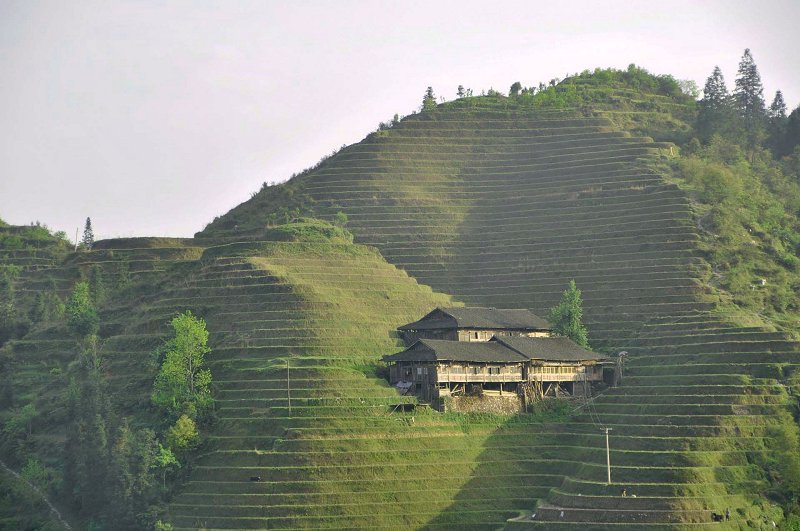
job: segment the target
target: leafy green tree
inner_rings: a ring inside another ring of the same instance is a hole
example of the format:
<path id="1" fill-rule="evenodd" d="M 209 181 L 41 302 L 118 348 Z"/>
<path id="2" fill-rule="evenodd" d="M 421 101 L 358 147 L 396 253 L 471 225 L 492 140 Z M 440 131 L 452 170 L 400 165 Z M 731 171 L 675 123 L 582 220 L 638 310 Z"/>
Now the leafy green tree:
<path id="1" fill-rule="evenodd" d="M 334 224 L 338 226 L 343 227 L 347 224 L 348 220 L 348 217 L 346 213 L 341 211 L 339 211 L 335 214 L 334 219 Z"/>
<path id="2" fill-rule="evenodd" d="M 159 444 L 159 449 L 156 456 L 156 467 L 162 471 L 162 488 L 166 489 L 166 477 L 169 472 L 180 467 L 180 463 L 172 450 Z"/>
<path id="3" fill-rule="evenodd" d="M 53 471 L 40 463 L 37 459 L 29 457 L 25 465 L 21 471 L 21 476 L 30 483 L 34 485 L 41 490 L 45 491 L 49 488 L 53 481 Z"/>
<path id="4" fill-rule="evenodd" d="M 90 217 L 86 218 L 85 226 L 81 243 L 84 248 L 91 250 L 94 244 L 94 236 Z"/>
<path id="5" fill-rule="evenodd" d="M 67 327 L 73 334 L 80 338 L 84 338 L 96 334 L 99 329 L 99 318 L 91 294 L 89 283 L 85 281 L 81 281 L 76 284 L 72 294 L 66 306 L 65 312 L 67 317 Z"/>
<path id="6" fill-rule="evenodd" d="M 571 279 L 568 289 L 563 292 L 560 302 L 550 310 L 548 319 L 552 327 L 552 331 L 558 335 L 568 337 L 578 344 L 585 348 L 589 348 L 588 335 L 587 329 L 582 323 L 582 305 L 581 292 L 577 287 L 575 281 Z"/>
<path id="7" fill-rule="evenodd" d="M 522 90 L 522 86 L 520 82 L 516 80 L 511 86 L 509 90 L 509 96 L 515 96 L 519 95 L 521 90 Z"/>
<path id="8" fill-rule="evenodd" d="M 95 305 L 98 306 L 102 305 L 105 301 L 107 296 L 107 289 L 102 267 L 98 264 L 94 264 L 89 268 L 88 279 L 90 293 Z"/>
<path id="9" fill-rule="evenodd" d="M 205 366 L 205 355 L 211 351 L 207 345 L 208 334 L 204 320 L 193 315 L 189 310 L 172 319 L 171 324 L 175 335 L 163 347 L 164 357 L 160 370 L 155 380 L 152 401 L 172 414 L 188 412 L 194 417 L 198 411 L 202 412 L 211 405 L 211 400 L 209 387 L 211 383 L 211 373 Z"/>
<path id="10" fill-rule="evenodd" d="M 108 505 L 110 493 L 109 485 L 110 449 L 109 435 L 110 403 L 101 369 L 101 361 L 99 357 L 96 336 L 87 336 L 84 341 L 84 347 L 71 367 L 71 376 L 66 398 L 68 424 L 66 428 L 66 439 L 64 447 L 65 469 L 64 473 L 65 491 L 70 494 L 77 510 L 83 514 L 95 515 Z"/>
<path id="11" fill-rule="evenodd" d="M 111 460 L 109 470 L 109 477 L 111 496 L 110 512 L 114 519 L 115 525 L 121 528 L 141 528 L 139 515 L 146 513 L 147 506 L 158 498 L 158 484 L 154 474 L 158 464 L 158 454 L 160 446 L 153 431 L 148 429 L 132 430 L 125 418 L 123 420 L 111 450 Z"/>
<path id="12" fill-rule="evenodd" d="M 763 87 L 759 73 L 749 49 L 746 48 L 739 64 L 738 73 L 735 83 L 734 100 L 736 107 L 744 121 L 745 129 L 752 134 L 762 127 L 765 116 L 765 103 L 763 95 Z"/>
<path id="13" fill-rule="evenodd" d="M 3 427 L 4 440 L 10 451 L 18 457 L 27 454 L 30 448 L 33 423 L 37 416 L 37 411 L 33 402 L 22 407 L 14 409 Z"/>
<path id="14" fill-rule="evenodd" d="M 173 426 L 168 429 L 166 439 L 169 448 L 180 453 L 194 449 L 199 443 L 199 434 L 195 422 L 185 414 L 177 420 Z"/>
<path id="15" fill-rule="evenodd" d="M 48 316 L 47 305 L 47 296 L 45 292 L 39 291 L 36 295 L 33 306 L 30 308 L 28 316 L 33 323 L 38 323 L 46 320 Z"/>
<path id="16" fill-rule="evenodd" d="M 436 109 L 436 97 L 432 88 L 433 87 L 428 86 L 426 90 L 423 98 L 422 107 L 422 111 L 430 111 Z"/>
<path id="17" fill-rule="evenodd" d="M 462 85 L 458 85 L 457 90 L 457 96 L 458 98 L 462 98 L 466 96 L 466 92 L 464 86 Z"/>

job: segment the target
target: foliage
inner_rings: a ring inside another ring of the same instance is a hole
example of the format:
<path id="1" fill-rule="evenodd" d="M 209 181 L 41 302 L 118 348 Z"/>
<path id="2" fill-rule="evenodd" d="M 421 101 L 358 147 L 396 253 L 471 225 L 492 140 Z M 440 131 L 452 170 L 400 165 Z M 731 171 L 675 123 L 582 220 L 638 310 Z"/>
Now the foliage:
<path id="1" fill-rule="evenodd" d="M 436 109 L 436 97 L 432 88 L 433 87 L 428 86 L 426 90 L 423 99 L 421 109 L 423 111 L 430 111 Z"/>
<path id="2" fill-rule="evenodd" d="M 550 310 L 548 319 L 552 327 L 552 332 L 558 335 L 567 337 L 571 339 L 579 345 L 585 348 L 589 348 L 588 333 L 585 327 L 582 323 L 582 305 L 581 292 L 577 287 L 575 281 L 571 280 L 568 287 L 563 293 L 560 302 Z"/>
<path id="3" fill-rule="evenodd" d="M 26 454 L 31 450 L 32 442 L 33 424 L 38 414 L 35 403 L 31 402 L 22 407 L 12 409 L 3 428 L 3 446 L 8 453 L 18 459 L 23 459 Z"/>
<path id="4" fill-rule="evenodd" d="M 24 336 L 24 323 L 19 323 L 17 316 L 16 281 L 21 272 L 21 268 L 11 264 L 0 264 L 0 347 L 10 338 Z"/>
<path id="5" fill-rule="evenodd" d="M 747 160 L 744 151 L 736 142 L 714 135 L 708 144 L 696 153 L 682 158 L 675 163 L 677 174 L 694 195 L 704 210 L 700 226 L 712 240 L 709 249 L 711 262 L 718 275 L 717 281 L 722 288 L 733 295 L 735 303 L 749 310 L 771 316 L 798 311 L 793 288 L 800 283 L 800 260 L 797 256 L 800 245 L 800 183 L 792 176 L 763 149 L 755 152 L 751 160 Z"/>
<path id="6" fill-rule="evenodd" d="M 724 132 L 730 135 L 737 125 L 735 121 L 737 119 L 731 103 L 731 97 L 729 93 L 722 72 L 716 65 L 711 75 L 707 80 L 704 87 L 703 98 L 699 103 L 698 108 L 697 131 L 700 138 L 707 141 L 714 134 L 720 134 Z"/>
<path id="7" fill-rule="evenodd" d="M 152 526 L 152 521 L 140 522 L 141 515 L 146 514 L 146 508 L 158 498 L 158 483 L 155 479 L 154 472 L 158 467 L 159 444 L 153 431 L 148 429 L 132 430 L 125 419 L 119 429 L 115 442 L 111 448 L 109 477 L 111 502 L 111 511 L 118 526 L 126 528 L 139 528 Z"/>
<path id="8" fill-rule="evenodd" d="M 92 300 L 96 306 L 102 305 L 105 301 L 107 297 L 107 288 L 103 272 L 103 268 L 98 264 L 93 264 L 89 269 L 87 281 L 89 285 L 90 294 Z"/>
<path id="9" fill-rule="evenodd" d="M 87 217 L 85 224 L 83 235 L 81 242 L 82 246 L 86 249 L 91 250 L 94 244 L 94 236 L 90 217 Z"/>
<path id="10" fill-rule="evenodd" d="M 39 489 L 44 492 L 50 488 L 54 480 L 54 474 L 53 470 L 45 466 L 35 458 L 29 457 L 20 474 L 22 478 Z"/>
<path id="11" fill-rule="evenodd" d="M 746 130 L 751 133 L 760 128 L 765 116 L 765 104 L 763 96 L 763 87 L 759 73 L 749 49 L 745 49 L 744 53 L 739 65 L 737 78 L 735 82 L 734 99 L 736 107 L 744 121 Z"/>
<path id="12" fill-rule="evenodd" d="M 196 448 L 200 441 L 199 435 L 196 424 L 191 418 L 184 414 L 167 430 L 166 440 L 169 448 L 175 452 L 182 453 Z"/>
<path id="13" fill-rule="evenodd" d="M 346 213 L 341 211 L 339 211 L 335 214 L 334 219 L 335 226 L 336 225 L 340 227 L 344 227 L 347 223 L 348 221 L 348 217 Z"/>
<path id="14" fill-rule="evenodd" d="M 348 221 L 345 213 L 341 212 L 335 216 L 335 226 L 325 221 L 309 218 L 299 218 L 290 223 L 275 227 L 267 231 L 266 239 L 278 241 L 293 241 L 339 243 L 353 243 L 353 235 L 342 226 Z"/>
<path id="15" fill-rule="evenodd" d="M 81 281 L 76 284 L 72 294 L 66 306 L 65 311 L 67 318 L 67 327 L 77 338 L 82 338 L 96 334 L 99 329 L 99 318 L 91 293 L 91 289 L 88 281 Z"/>
<path id="16" fill-rule="evenodd" d="M 193 315 L 189 310 L 173 318 L 171 322 L 174 335 L 163 347 L 163 361 L 159 372 L 155 380 L 152 396 L 152 402 L 172 415 L 187 414 L 194 418 L 208 411 L 211 406 L 212 400 L 210 395 L 211 373 L 205 366 L 205 355 L 211 351 L 207 345 L 208 333 L 204 320 Z"/>
<path id="17" fill-rule="evenodd" d="M 38 291 L 35 297 L 33 306 L 29 309 L 28 316 L 32 323 L 36 323 L 62 319 L 65 311 L 65 306 L 53 284 L 50 289 Z"/>
<path id="18" fill-rule="evenodd" d="M 166 489 L 166 475 L 171 471 L 180 467 L 181 465 L 177 458 L 171 449 L 163 446 L 159 444 L 158 452 L 156 455 L 155 460 L 157 468 L 161 470 L 162 474 L 162 487 Z"/>

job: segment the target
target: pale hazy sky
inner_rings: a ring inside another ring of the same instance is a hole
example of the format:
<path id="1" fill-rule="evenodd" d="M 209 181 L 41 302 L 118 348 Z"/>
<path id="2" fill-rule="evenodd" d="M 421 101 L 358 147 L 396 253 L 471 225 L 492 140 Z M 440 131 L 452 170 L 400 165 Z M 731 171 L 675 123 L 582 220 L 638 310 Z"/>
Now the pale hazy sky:
<path id="1" fill-rule="evenodd" d="M 731 89 L 743 48 L 750 47 L 760 72 L 769 104 L 777 88 L 783 91 L 790 109 L 800 104 L 800 1 L 709 0 L 656 2 L 650 0 L 545 2 L 532 0 L 474 1 L 267 1 L 120 2 L 0 0 L 0 217 L 16 225 L 38 220 L 71 235 L 91 215 L 97 238 L 137 235 L 188 236 L 248 197 L 264 181 L 284 180 L 344 144 L 355 143 L 395 113 L 408 114 L 419 106 L 426 86 L 451 100 L 459 83 L 478 92 L 492 87 L 505 93 L 515 80 L 527 86 L 595 67 L 623 68 L 633 62 L 655 73 L 695 80 L 700 87 L 718 63 Z"/>

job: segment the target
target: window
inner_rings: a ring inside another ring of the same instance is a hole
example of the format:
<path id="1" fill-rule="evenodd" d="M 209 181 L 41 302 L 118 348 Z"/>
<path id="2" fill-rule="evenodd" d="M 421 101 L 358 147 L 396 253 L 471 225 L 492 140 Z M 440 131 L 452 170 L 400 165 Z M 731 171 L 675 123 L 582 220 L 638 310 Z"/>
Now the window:
<path id="1" fill-rule="evenodd" d="M 471 367 L 471 373 L 477 375 L 477 374 L 481 374 L 482 371 L 480 367 Z"/>
<path id="2" fill-rule="evenodd" d="M 488 370 L 489 374 L 492 375 L 499 375 L 501 371 L 501 368 L 499 367 L 489 367 Z"/>
<path id="3" fill-rule="evenodd" d="M 477 332 L 474 333 L 474 338 L 477 339 L 479 338 L 479 333 Z"/>
<path id="4" fill-rule="evenodd" d="M 423 373 L 423 369 L 421 367 L 417 367 L 417 375 L 422 375 Z"/>

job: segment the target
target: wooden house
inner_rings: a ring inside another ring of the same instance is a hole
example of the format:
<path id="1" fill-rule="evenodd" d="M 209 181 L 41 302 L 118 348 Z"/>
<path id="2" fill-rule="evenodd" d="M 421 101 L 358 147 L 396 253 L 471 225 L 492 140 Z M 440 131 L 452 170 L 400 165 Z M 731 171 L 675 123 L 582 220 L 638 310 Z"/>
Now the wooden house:
<path id="1" fill-rule="evenodd" d="M 389 365 L 390 383 L 417 395 L 423 400 L 443 406 L 442 398 L 474 395 L 504 397 L 521 401 L 522 408 L 527 401 L 544 397 L 548 392 L 587 395 L 590 383 L 603 381 L 602 363 L 608 358 L 582 348 L 566 337 L 535 337 L 495 336 L 486 342 L 474 341 L 467 342 L 430 339 L 420 339 L 402 352 L 382 357 Z"/>
<path id="2" fill-rule="evenodd" d="M 524 309 L 505 309 L 470 307 L 456 307 L 452 308 L 436 308 L 418 321 L 397 327 L 406 347 L 410 347 L 419 339 L 447 340 L 465 342 L 486 342 L 495 336 L 546 337 L 550 335 L 550 327 L 547 321 Z"/>

